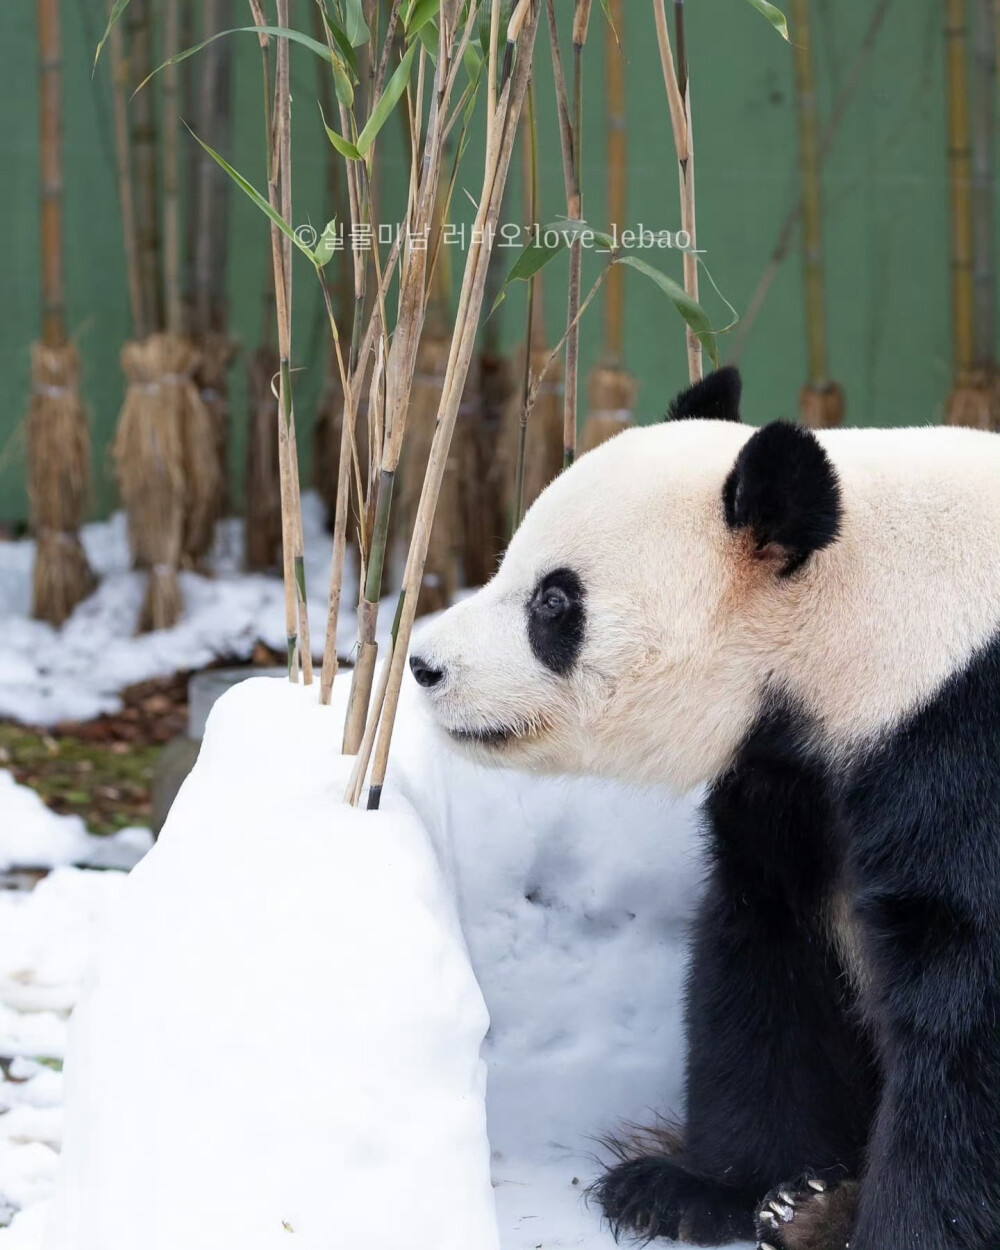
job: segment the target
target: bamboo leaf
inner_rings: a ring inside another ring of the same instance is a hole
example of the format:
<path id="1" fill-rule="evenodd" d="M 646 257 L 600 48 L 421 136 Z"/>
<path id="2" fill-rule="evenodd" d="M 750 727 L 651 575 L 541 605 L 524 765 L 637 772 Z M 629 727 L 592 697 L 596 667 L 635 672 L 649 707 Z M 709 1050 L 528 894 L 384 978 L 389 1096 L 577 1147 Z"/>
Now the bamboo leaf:
<path id="1" fill-rule="evenodd" d="M 426 23 L 436 18 L 440 9 L 441 0 L 413 0 L 407 15 L 405 23 L 405 28 L 408 38 L 414 38 Z"/>
<path id="2" fill-rule="evenodd" d="M 615 26 L 609 0 L 600 0 L 601 7 L 609 27 L 619 48 L 619 52 L 623 53 L 620 36 Z M 754 0 L 749 0 L 752 4 Z"/>
<path id="3" fill-rule="evenodd" d="M 751 5 L 766 18 L 784 39 L 788 42 L 789 38 L 787 19 L 781 10 L 766 0 L 747 0 Z"/>
<path id="4" fill-rule="evenodd" d="M 303 33 L 290 28 L 271 26 L 244 26 L 217 33 L 199 43 L 172 56 L 151 72 L 135 90 L 135 94 L 163 69 L 181 62 L 194 55 L 219 38 L 236 33 L 264 33 L 280 38 L 286 38 L 310 49 L 325 60 L 332 61 L 331 52 L 327 45 Z"/>
<path id="5" fill-rule="evenodd" d="M 399 65 L 387 84 L 382 95 L 357 140 L 356 148 L 363 158 L 366 155 L 406 88 L 417 45 L 415 41 L 408 48 Z"/>
<path id="6" fill-rule="evenodd" d="M 95 69 L 101 52 L 113 28 L 121 16 L 128 4 L 130 0 L 114 0 L 106 28 L 96 48 L 93 66 Z"/>
<path id="7" fill-rule="evenodd" d="M 422 25 L 418 32 L 417 37 L 424 48 L 432 64 L 436 67 L 439 44 L 439 32 L 437 22 L 433 20 Z"/>
<path id="8" fill-rule="evenodd" d="M 369 42 L 371 35 L 363 14 L 362 0 L 341 0 L 344 15 L 345 35 L 352 47 L 361 46 Z"/>
<path id="9" fill-rule="evenodd" d="M 297 248 L 315 264 L 315 258 L 312 250 L 302 242 L 296 233 L 284 219 L 256 189 L 218 153 L 185 124 L 192 136 L 199 144 L 229 176 L 232 180 L 283 233 L 294 243 Z"/>
<path id="10" fill-rule="evenodd" d="M 336 233 L 336 216 L 326 224 L 313 253 L 314 262 L 319 268 L 323 268 L 338 250 L 338 237 Z"/>
<path id="11" fill-rule="evenodd" d="M 344 63 L 338 54 L 331 53 L 331 66 L 334 79 L 335 92 L 339 102 L 348 110 L 353 109 L 354 99 L 353 83 L 358 81 L 357 76 L 352 77 Z"/>
<path id="12" fill-rule="evenodd" d="M 610 247 L 611 241 L 609 237 L 591 229 L 585 221 L 564 219 L 537 229 L 511 269 L 498 294 L 490 311 L 490 316 L 506 297 L 508 287 L 516 281 L 527 281 L 558 255 L 569 247 L 579 234 L 590 231 L 597 240 Z"/>
<path id="13" fill-rule="evenodd" d="M 701 305 L 687 294 L 682 286 L 643 260 L 633 255 L 621 255 L 613 262 L 629 266 L 644 274 L 657 284 L 671 300 L 679 313 L 698 338 L 714 365 L 718 367 L 719 359 L 715 333 L 712 328 L 710 320 Z"/>
<path id="14" fill-rule="evenodd" d="M 359 81 L 360 70 L 356 52 L 350 43 L 344 31 L 339 28 L 332 20 L 326 12 L 324 7 L 322 14 L 326 26 L 349 68 L 354 82 Z"/>
<path id="15" fill-rule="evenodd" d="M 362 154 L 356 145 L 342 136 L 335 130 L 327 124 L 320 108 L 324 128 L 329 140 L 336 150 L 348 159 L 353 160 L 363 160 Z"/>

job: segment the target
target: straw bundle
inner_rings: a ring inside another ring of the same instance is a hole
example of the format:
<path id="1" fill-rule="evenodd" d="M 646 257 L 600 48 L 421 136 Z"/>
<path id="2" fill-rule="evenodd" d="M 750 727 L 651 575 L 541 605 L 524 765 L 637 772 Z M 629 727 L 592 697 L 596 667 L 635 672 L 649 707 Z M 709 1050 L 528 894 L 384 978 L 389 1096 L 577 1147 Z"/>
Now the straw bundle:
<path id="1" fill-rule="evenodd" d="M 58 0 L 39 0 L 37 11 L 41 63 L 40 86 L 40 139 L 42 170 L 41 233 L 43 272 L 43 340 L 32 347 L 32 393 L 27 420 L 32 523 L 37 539 L 34 579 L 33 615 L 60 626 L 78 604 L 93 588 L 96 582 L 78 537 L 88 491 L 90 444 L 85 411 L 79 395 L 80 360 L 77 348 L 66 337 L 63 276 L 61 103 L 61 45 Z"/>
<path id="2" fill-rule="evenodd" d="M 582 453 L 586 452 L 619 433 L 632 423 L 632 415 L 638 391 L 638 384 L 635 378 L 623 370 L 608 364 L 601 364 L 592 371 L 588 379 L 588 414 L 582 436 Z"/>
<path id="3" fill-rule="evenodd" d="M 271 571 L 281 563 L 281 506 L 278 455 L 278 400 L 273 388 L 279 365 L 277 349 L 261 346 L 248 357 L 248 382 L 250 402 L 250 418 L 247 444 L 245 502 L 245 563 L 248 570 Z"/>
<path id="4" fill-rule="evenodd" d="M 34 575 L 33 616 L 60 626 L 97 583 L 77 534 L 88 494 L 90 443 L 85 411 L 79 396 L 80 358 L 73 342 L 55 348 L 37 342 L 32 348 L 33 393 L 27 419 L 29 482 L 33 527 L 37 541 Z"/>
<path id="5" fill-rule="evenodd" d="M 218 456 L 216 424 L 194 380 L 195 371 L 200 362 L 198 351 L 187 337 L 170 332 L 153 336 L 163 371 L 161 382 L 164 396 L 177 405 L 176 417 L 179 426 L 182 450 L 184 522 L 183 537 L 184 564 L 199 567 L 211 547 L 226 477 Z"/>
<path id="6" fill-rule="evenodd" d="M 195 384 L 209 415 L 216 461 L 220 480 L 215 512 L 217 519 L 227 514 L 230 504 L 228 481 L 229 436 L 229 397 L 228 370 L 239 350 L 238 344 L 225 333 L 210 331 L 199 336 L 197 342 L 198 362 L 194 375 Z"/>
<path id="7" fill-rule="evenodd" d="M 139 631 L 169 627 L 179 619 L 183 605 L 178 579 L 185 525 L 185 488 L 184 451 L 178 391 L 186 382 L 177 367 L 188 362 L 178 356 L 176 341 L 172 335 L 154 334 L 144 341 L 127 343 L 120 354 L 127 387 L 112 451 L 122 498 L 128 515 L 130 544 L 136 565 L 150 570 L 149 583 L 139 620 Z M 186 386 L 194 391 L 189 375 Z"/>

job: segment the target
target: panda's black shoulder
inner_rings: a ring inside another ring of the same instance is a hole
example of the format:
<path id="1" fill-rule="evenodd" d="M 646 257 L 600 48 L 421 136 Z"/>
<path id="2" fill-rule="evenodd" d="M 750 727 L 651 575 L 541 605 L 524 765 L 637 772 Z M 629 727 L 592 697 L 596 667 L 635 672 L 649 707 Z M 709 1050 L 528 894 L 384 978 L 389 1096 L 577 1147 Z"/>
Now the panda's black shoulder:
<path id="1" fill-rule="evenodd" d="M 741 421 L 740 408 L 742 381 L 738 368 L 731 366 L 725 366 L 713 372 L 681 393 L 671 402 L 665 419 L 669 421 L 694 418 L 723 420 L 737 422 Z"/>

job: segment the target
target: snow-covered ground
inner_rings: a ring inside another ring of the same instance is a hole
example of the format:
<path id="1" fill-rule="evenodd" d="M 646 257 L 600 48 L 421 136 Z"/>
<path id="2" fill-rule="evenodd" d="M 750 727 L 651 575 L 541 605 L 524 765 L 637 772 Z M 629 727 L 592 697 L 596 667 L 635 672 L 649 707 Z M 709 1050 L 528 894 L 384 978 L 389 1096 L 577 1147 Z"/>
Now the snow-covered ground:
<path id="1" fill-rule="evenodd" d="M 583 1194 L 598 1169 L 596 1136 L 621 1122 L 679 1109 L 682 1057 L 679 1012 L 685 928 L 700 876 L 691 804 L 593 781 L 538 779 L 482 770 L 458 758 L 435 736 L 408 687 L 394 739 L 390 782 L 428 828 L 457 905 L 466 942 L 490 1015 L 487 1104 L 493 1178 L 503 1250 L 610 1250 L 612 1240 Z M 124 873 L 66 866 L 90 859 L 95 843 L 74 819 L 55 816 L 0 771 L 0 864 L 60 865 L 31 892 L 0 892 L 0 1056 L 16 1056 L 0 1086 L 0 1220 L 16 1212 L 11 1228 L 0 1231 L 0 1250 L 39 1250 L 62 1139 L 62 1073 L 69 1011 L 76 1001 L 99 918 L 120 896 Z M 141 593 L 141 578 L 129 572 L 122 522 L 115 520 L 87 529 L 87 548 L 106 578 L 95 598 L 80 608 L 61 638 L 26 617 L 31 544 L 0 544 L 0 627 L 0 713 L 48 722 L 111 708 L 121 684 L 201 664 L 217 654 L 246 654 L 258 637 L 279 647 L 284 628 L 281 589 L 276 579 L 236 575 L 238 533 L 224 533 L 216 580 L 184 576 L 188 613 L 177 629 L 139 639 L 130 637 Z M 329 554 L 315 498 L 306 499 L 309 573 L 316 635 L 320 637 Z M 208 1089 L 230 1060 L 203 1031 L 200 1081 Z M 296 1061 L 279 1059 L 258 1077 L 258 1091 L 294 1078 Z M 148 842 L 132 830 L 117 840 L 122 864 L 139 855 Z M 345 649 L 354 631 L 350 619 L 341 626 Z M 220 908 L 227 902 L 224 880 L 216 887 Z"/>
<path id="2" fill-rule="evenodd" d="M 101 581 L 95 593 L 83 602 L 61 630 L 30 618 L 31 576 L 34 558 L 33 540 L 0 543 L 0 714 L 34 725 L 51 725 L 63 720 L 82 720 L 119 709 L 118 691 L 131 683 L 199 668 L 220 657 L 249 658 L 258 639 L 283 654 L 285 649 L 283 585 L 278 577 L 242 574 L 242 522 L 233 519 L 220 524 L 211 560 L 213 578 L 182 572 L 180 579 L 185 601 L 185 615 L 175 627 L 136 637 L 135 628 L 145 591 L 144 574 L 132 570 L 124 514 L 118 513 L 107 521 L 86 525 L 81 533 L 86 552 Z M 310 625 L 315 647 L 323 646 L 332 544 L 324 528 L 324 507 L 317 493 L 307 492 L 303 500 L 306 576 L 310 594 Z M 355 616 L 348 609 L 341 613 L 338 641 L 343 653 L 349 651 L 356 634 Z M 386 636 L 391 625 L 395 601 L 389 598 L 379 619 Z M 356 576 L 349 570 L 343 603 L 350 604 L 355 596 Z"/>

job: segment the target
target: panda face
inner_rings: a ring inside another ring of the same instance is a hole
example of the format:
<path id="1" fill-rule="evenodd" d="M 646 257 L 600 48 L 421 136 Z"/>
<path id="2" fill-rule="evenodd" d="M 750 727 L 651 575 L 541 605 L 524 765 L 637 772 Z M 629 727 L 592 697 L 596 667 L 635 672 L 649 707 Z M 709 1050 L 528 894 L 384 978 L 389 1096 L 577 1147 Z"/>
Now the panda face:
<path id="1" fill-rule="evenodd" d="M 745 701 L 731 667 L 723 662 L 730 583 L 729 536 L 724 515 L 722 485 L 747 431 L 716 420 L 629 431 L 591 452 L 549 486 L 526 515 L 494 580 L 417 633 L 410 664 L 440 726 L 459 747 L 490 763 L 558 773 L 587 773 L 651 781 L 673 780 L 680 789 L 700 781 L 731 750 L 740 731 L 729 710 Z"/>
<path id="2" fill-rule="evenodd" d="M 529 510 L 494 580 L 417 633 L 410 664 L 441 728 L 463 749 L 490 763 L 557 773 L 587 773 L 684 789 L 719 776 L 772 700 L 790 703 L 802 717 L 811 748 L 832 759 L 849 756 L 902 722 L 1000 631 L 1000 436 L 955 427 L 812 431 L 781 421 L 753 430 L 734 419 L 739 397 L 738 374 L 722 369 L 674 401 L 671 416 L 689 418 L 626 431 L 583 457 L 549 486 Z"/>

